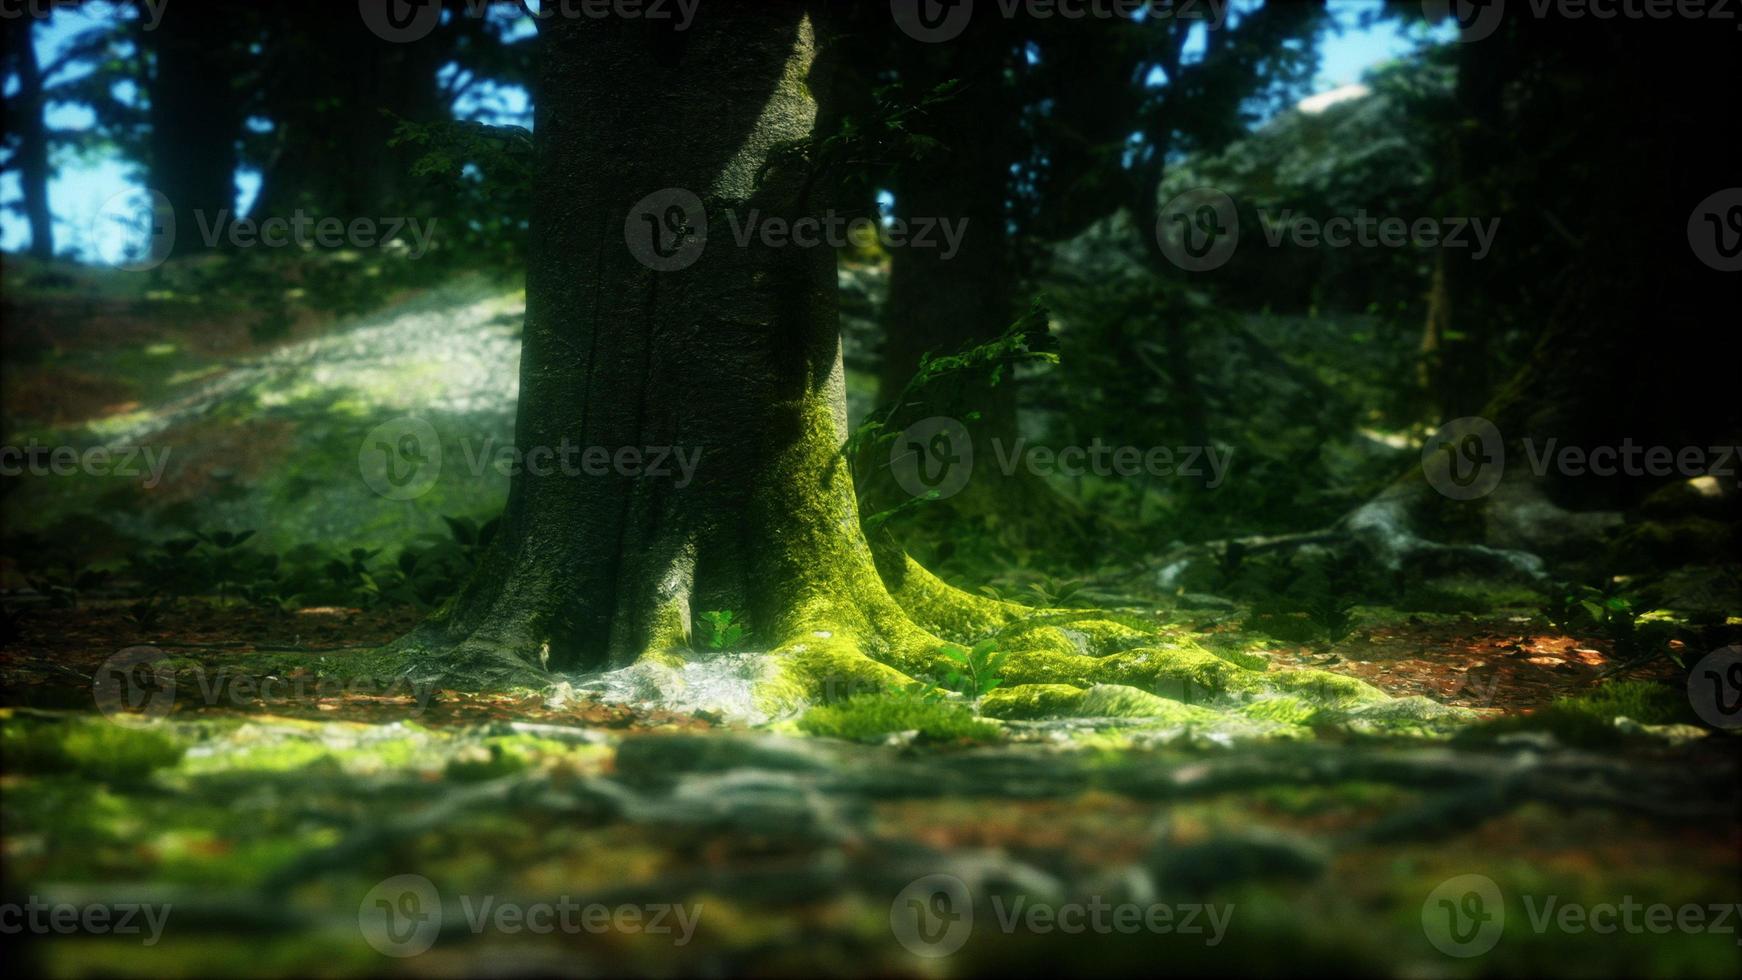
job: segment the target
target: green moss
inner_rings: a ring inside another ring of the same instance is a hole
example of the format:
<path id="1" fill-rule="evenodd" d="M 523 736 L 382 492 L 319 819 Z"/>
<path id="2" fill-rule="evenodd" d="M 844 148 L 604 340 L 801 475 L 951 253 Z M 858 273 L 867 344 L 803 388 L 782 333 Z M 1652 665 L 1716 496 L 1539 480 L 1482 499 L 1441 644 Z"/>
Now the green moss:
<path id="1" fill-rule="evenodd" d="M 1296 695 L 1282 695 L 1261 699 L 1241 707 L 1238 712 L 1241 716 L 1251 719 L 1301 725 L 1309 724 L 1319 711 L 1318 707 Z"/>
<path id="2" fill-rule="evenodd" d="M 1029 610 L 1019 605 L 958 590 L 944 582 L 911 558 L 904 555 L 900 559 L 900 569 L 888 586 L 892 596 L 914 623 L 944 639 L 956 642 L 973 641 L 989 635 L 1029 615 Z"/>
<path id="3" fill-rule="evenodd" d="M 146 780 L 155 770 L 175 766 L 182 758 L 187 745 L 159 724 L 146 721 L 122 724 L 99 718 L 42 719 L 10 714 L 0 724 L 0 755 L 6 759 L 8 769 L 20 772 L 77 772 L 103 782 L 130 783 Z"/>
<path id="4" fill-rule="evenodd" d="M 771 680 L 757 683 L 752 697 L 757 709 L 771 716 L 777 716 L 814 701 L 828 701 L 898 689 L 912 682 L 911 677 L 868 656 L 853 638 L 835 635 L 832 630 L 814 630 L 809 638 L 789 644 L 771 653 L 779 665 Z"/>
<path id="5" fill-rule="evenodd" d="M 1547 732 L 1564 744 L 1585 747 L 1602 747 L 1620 744 L 1628 736 L 1615 724 L 1618 717 L 1647 725 L 1671 724 L 1687 719 L 1686 702 L 1673 689 L 1661 684 L 1636 681 L 1616 681 L 1571 698 L 1563 698 L 1530 714 L 1500 718 L 1472 728 L 1463 736 L 1472 741 L 1487 741 L 1507 735 L 1525 732 Z"/>
<path id="6" fill-rule="evenodd" d="M 522 735 L 491 737 L 478 744 L 464 747 L 451 757 L 445 768 L 446 776 L 463 781 L 482 781 L 529 770 L 548 760 L 560 759 L 570 754 L 570 746 L 552 740 Z"/>
<path id="7" fill-rule="evenodd" d="M 1090 717 L 1144 719 L 1157 720 L 1165 724 L 1189 724 L 1212 725 L 1223 717 L 1212 710 L 1167 699 L 1137 688 L 1113 684 L 1099 684 L 1089 689 L 1078 706 L 1081 714 Z"/>
<path id="8" fill-rule="evenodd" d="M 1265 674 L 1238 666 L 1195 645 L 1180 644 L 1168 647 L 1146 647 L 1114 654 L 1098 660 L 1094 678 L 1100 682 L 1126 684 L 1186 703 L 1199 703 L 1234 694 L 1257 691 L 1263 688 Z"/>
<path id="9" fill-rule="evenodd" d="M 1624 716 L 1645 724 L 1666 724 L 1684 720 L 1687 715 L 1685 699 L 1675 690 L 1662 684 L 1639 681 L 1617 681 L 1602 685 L 1574 698 L 1556 702 L 1556 706 L 1610 720 L 1618 716 Z"/>
<path id="10" fill-rule="evenodd" d="M 963 705 L 947 702 L 930 702 L 900 695 L 872 695 L 852 698 L 838 704 L 813 707 L 799 719 L 798 728 L 812 735 L 857 740 L 877 738 L 895 732 L 917 731 L 924 738 L 941 741 L 962 739 L 989 740 L 999 737 L 998 726 L 977 718 Z"/>
<path id="11" fill-rule="evenodd" d="M 1376 703 L 1390 700 L 1381 690 L 1356 678 L 1324 671 L 1308 670 L 1279 671 L 1268 676 L 1276 689 L 1282 692 L 1299 695 L 1313 701 L 1323 707 L 1347 707 L 1365 703 Z"/>
<path id="12" fill-rule="evenodd" d="M 979 701 L 982 714 L 1001 719 L 1032 719 L 1077 714 L 1085 693 L 1082 688 L 1064 684 L 1020 684 L 1004 686 L 989 693 Z"/>
<path id="13" fill-rule="evenodd" d="M 1541 600 L 1540 593 L 1521 586 L 1460 577 L 1419 584 L 1407 589 L 1397 603 L 1397 609 L 1410 612 L 1451 613 L 1483 613 L 1502 608 L 1534 608 Z"/>

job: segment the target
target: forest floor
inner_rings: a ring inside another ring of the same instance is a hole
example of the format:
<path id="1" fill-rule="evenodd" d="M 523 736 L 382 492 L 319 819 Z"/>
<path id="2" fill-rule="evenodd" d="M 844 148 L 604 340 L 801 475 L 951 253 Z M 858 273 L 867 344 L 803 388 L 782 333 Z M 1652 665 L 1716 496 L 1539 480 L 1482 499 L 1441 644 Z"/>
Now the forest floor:
<path id="1" fill-rule="evenodd" d="M 1562 730 L 1549 717 L 1610 665 L 1600 639 L 1561 635 L 1523 614 L 1402 619 L 1335 646 L 1274 647 L 1274 666 L 1308 665 L 1369 680 L 1391 695 L 1425 694 L 1492 714 L 1493 737 L 1445 740 L 1323 738 L 1207 747 L 1184 739 L 1141 747 L 1064 739 L 894 737 L 857 743 L 551 690 L 482 693 L 424 689 L 375 670 L 368 651 L 415 622 L 412 612 L 331 608 L 279 613 L 184 602 L 149 629 L 129 619 L 127 605 L 96 601 L 75 610 L 29 609 L 0 661 L 5 694 L 3 840 L 9 900 L 159 912 L 162 934 L 31 936 L 29 955 L 53 974 L 712 973 L 965 975 L 1041 969 L 1331 970 L 1424 975 L 1633 973 L 1733 976 L 1742 957 L 1736 929 L 1742 865 L 1734 739 L 1691 728 Z M 152 688 L 112 680 L 117 649 L 162 655 Z"/>
<path id="2" fill-rule="evenodd" d="M 374 592 L 392 552 L 321 602 L 286 572 L 299 560 L 391 546 L 450 531 L 442 517 L 487 517 L 507 487 L 486 454 L 510 437 L 521 295 L 469 277 L 333 324 L 294 321 L 270 344 L 252 342 L 245 324 L 144 278 L 59 282 L 52 294 L 21 310 L 9 279 L 4 373 L 9 442 L 152 447 L 166 466 L 153 486 L 115 473 L 19 479 L 0 498 L 10 543 L 0 562 L 7 636 L 0 646 L 0 904 L 46 920 L 8 939 L 13 959 L 52 975 L 826 974 L 948 976 L 1051 971 L 1347 972 L 1422 975 L 1736 975 L 1742 971 L 1742 837 L 1735 734 L 1694 725 L 1681 672 L 1666 660 L 1621 672 L 1603 636 L 1566 634 L 1528 606 L 1442 614 L 1357 606 L 1345 639 L 1295 644 L 1255 630 L 1239 603 L 1199 617 L 1156 594 L 1147 610 L 1215 647 L 1254 652 L 1271 672 L 1310 667 L 1474 712 L 1456 733 L 1382 738 L 1331 726 L 1302 738 L 1225 740 L 1127 718 L 1001 723 L 956 738 L 903 730 L 855 741 L 812 736 L 790 718 L 752 725 L 728 713 L 600 694 L 582 677 L 539 690 L 455 691 L 415 684 L 373 652 L 424 614 Z M 145 601 L 108 582 L 77 586 L 91 567 L 157 589 L 127 558 L 168 535 L 246 531 L 278 564 L 283 596 L 219 572 L 232 597 Z M 446 462 L 422 497 L 382 494 L 358 461 L 372 428 L 414 415 L 434 424 Z M 70 584 L 58 603 L 44 602 L 32 575 Z"/>

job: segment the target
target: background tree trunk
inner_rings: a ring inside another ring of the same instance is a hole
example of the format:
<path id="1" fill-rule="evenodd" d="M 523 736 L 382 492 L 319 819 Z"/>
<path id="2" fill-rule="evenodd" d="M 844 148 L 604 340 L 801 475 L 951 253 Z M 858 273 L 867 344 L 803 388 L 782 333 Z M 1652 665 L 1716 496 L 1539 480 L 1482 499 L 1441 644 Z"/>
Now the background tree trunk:
<path id="1" fill-rule="evenodd" d="M 50 174 L 41 71 L 33 40 L 33 19 L 26 18 L 21 25 L 10 31 L 9 45 L 19 84 L 19 90 L 6 100 L 8 111 L 8 126 L 17 136 L 21 192 L 31 236 L 30 254 L 36 259 L 47 260 L 54 256 L 52 218 L 48 196 L 48 183 Z"/>
<path id="2" fill-rule="evenodd" d="M 304 38 L 305 44 L 282 52 L 263 70 L 267 79 L 265 111 L 275 121 L 270 158 L 263 164 L 261 190 L 250 212 L 257 217 L 288 216 L 300 207 L 320 216 L 356 217 L 402 214 L 411 206 L 407 177 L 414 152 L 387 146 L 400 119 L 426 123 L 444 116 L 436 74 L 448 57 L 446 28 L 410 44 L 389 42 L 373 34 L 359 17 L 337 17 L 317 4 L 295 4 L 278 11 L 275 30 Z"/>
<path id="3" fill-rule="evenodd" d="M 238 141 L 241 135 L 242 109 L 234 88 L 235 60 L 231 55 L 241 14 L 221 8 L 187 9 L 170 5 L 155 31 L 142 32 L 143 43 L 154 53 L 154 72 L 149 93 L 150 187 L 164 195 L 175 211 L 179 230 L 175 238 L 175 253 L 184 255 L 203 246 L 199 217 L 209 226 L 219 221 L 220 212 L 235 212 Z"/>

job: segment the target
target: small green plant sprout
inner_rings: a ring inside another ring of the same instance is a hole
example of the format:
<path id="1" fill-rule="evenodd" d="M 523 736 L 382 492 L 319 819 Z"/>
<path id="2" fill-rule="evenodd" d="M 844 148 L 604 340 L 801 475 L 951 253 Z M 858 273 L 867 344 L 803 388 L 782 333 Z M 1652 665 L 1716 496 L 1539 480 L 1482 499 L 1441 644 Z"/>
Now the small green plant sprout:
<path id="1" fill-rule="evenodd" d="M 1068 602 L 1084 588 L 1085 583 L 1077 580 L 1062 580 L 1047 579 L 1030 583 L 1027 588 L 1032 600 L 1032 605 L 1042 609 L 1058 609 Z"/>
<path id="2" fill-rule="evenodd" d="M 903 686 L 896 693 L 910 700 L 931 703 L 942 702 L 945 698 L 944 691 L 934 682 L 922 680 L 918 680 Z"/>
<path id="3" fill-rule="evenodd" d="M 959 691 L 976 700 L 995 689 L 1003 682 L 998 673 L 1008 654 L 998 650 L 996 641 L 988 639 L 977 642 L 969 651 L 948 643 L 939 648 L 939 653 L 953 663 L 943 678 L 943 686 Z"/>
<path id="4" fill-rule="evenodd" d="M 1618 666 L 1609 670 L 1637 666 L 1666 654 L 1680 662 L 1670 651 L 1669 641 L 1674 638 L 1680 626 L 1672 616 L 1661 610 L 1641 611 L 1630 597 L 1620 594 L 1618 581 L 1603 589 L 1580 585 L 1552 594 L 1544 604 L 1543 613 L 1556 627 L 1566 631 L 1582 628 L 1598 631 L 1609 643 Z"/>
<path id="5" fill-rule="evenodd" d="M 50 607 L 56 609 L 77 609 L 80 595 L 108 583 L 112 572 L 77 567 L 68 563 L 62 575 L 27 576 L 27 582 L 33 591 L 47 599 Z"/>
<path id="6" fill-rule="evenodd" d="M 1327 590 L 1310 597 L 1306 604 L 1306 613 L 1327 641 L 1334 643 L 1340 642 L 1349 636 L 1355 624 L 1354 603 L 1345 595 L 1335 590 Z"/>
<path id="7" fill-rule="evenodd" d="M 736 613 L 731 610 L 702 612 L 703 619 L 708 625 L 707 643 L 710 649 L 719 650 L 728 649 L 738 644 L 745 635 L 744 624 L 736 619 Z"/>

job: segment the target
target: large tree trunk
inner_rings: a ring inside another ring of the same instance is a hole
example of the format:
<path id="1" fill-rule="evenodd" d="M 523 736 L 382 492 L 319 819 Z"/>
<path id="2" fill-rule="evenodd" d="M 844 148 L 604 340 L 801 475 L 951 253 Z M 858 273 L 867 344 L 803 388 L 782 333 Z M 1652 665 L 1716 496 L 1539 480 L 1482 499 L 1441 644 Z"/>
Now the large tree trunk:
<path id="1" fill-rule="evenodd" d="M 237 143 L 241 135 L 242 109 L 231 81 L 236 63 L 231 56 L 240 14 L 220 8 L 189 10 L 170 6 L 156 30 L 140 33 L 154 54 L 154 73 L 149 92 L 150 156 L 150 185 L 170 202 L 177 219 L 176 254 L 186 254 L 201 247 L 200 223 L 214 227 L 224 211 L 234 211 L 236 195 Z"/>
<path id="2" fill-rule="evenodd" d="M 618 664 L 678 647 L 698 612 L 729 609 L 746 615 L 757 644 L 814 659 L 823 648 L 848 649 L 871 676 L 900 676 L 859 653 L 908 669 L 935 654 L 936 642 L 907 619 L 884 584 L 860 525 L 851 476 L 840 451 L 846 430 L 833 249 L 736 243 L 726 217 L 819 215 L 828 202 L 805 196 L 805 167 L 779 161 L 778 148 L 810 137 L 818 111 L 811 94 L 828 88 L 811 77 L 817 43 L 805 5 L 772 2 L 697 21 L 686 32 L 626 19 L 555 19 L 545 24 L 536 133 L 539 151 L 516 439 L 523 453 L 539 447 L 670 448 L 703 453 L 693 481 L 621 471 L 604 476 L 516 474 L 498 534 L 470 587 L 405 646 L 432 653 L 448 675 L 501 676 L 543 663 L 555 671 Z M 625 233 L 640 227 L 639 200 L 676 187 L 705 201 L 708 238 L 692 265 L 656 272 L 630 251 Z M 901 589 L 937 584 L 893 555 L 885 569 Z"/>
<path id="3" fill-rule="evenodd" d="M 30 255 L 46 261 L 54 256 L 52 220 L 48 197 L 49 167 L 47 134 L 43 116 L 44 108 L 40 65 L 33 42 L 32 21 L 27 21 L 11 32 L 12 57 L 19 82 L 18 92 L 8 100 L 8 125 L 14 127 L 19 139 L 18 157 L 21 191 L 31 235 Z"/>

